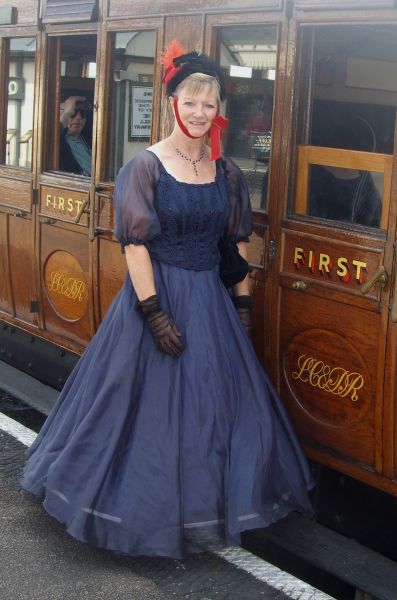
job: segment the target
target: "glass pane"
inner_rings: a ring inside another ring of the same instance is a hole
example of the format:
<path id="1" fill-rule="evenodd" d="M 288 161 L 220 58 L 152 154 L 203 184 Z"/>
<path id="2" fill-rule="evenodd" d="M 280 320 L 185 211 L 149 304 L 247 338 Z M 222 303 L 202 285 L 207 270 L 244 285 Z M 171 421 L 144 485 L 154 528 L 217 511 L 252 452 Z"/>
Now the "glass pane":
<path id="1" fill-rule="evenodd" d="M 350 151 L 345 153 L 346 167 L 328 167 L 322 164 L 310 167 L 310 177 L 308 211 L 309 215 L 375 227 L 379 227 L 381 221 L 383 186 L 383 174 L 349 169 L 349 161 L 354 151 L 384 154 L 393 154 L 396 109 L 397 103 L 397 29 L 385 26 L 310 27 L 304 32 L 301 59 L 303 76 L 300 85 L 300 104 L 298 126 L 298 144 L 343 149 Z"/>
<path id="2" fill-rule="evenodd" d="M 90 177 L 92 172 L 92 140 L 94 93 L 96 70 L 96 55 L 97 39 L 95 35 L 82 35 L 51 38 L 49 48 L 50 64 L 52 69 L 50 73 L 47 98 L 47 113 L 52 116 L 47 119 L 48 124 L 53 120 L 53 128 L 50 124 L 46 141 L 46 161 L 49 169 Z"/>
<path id="3" fill-rule="evenodd" d="M 252 206 L 258 209 L 266 209 L 271 150 L 273 106 L 277 59 L 277 26 L 260 26 L 256 27 L 231 27 L 220 30 L 219 62 L 224 72 L 226 83 L 226 100 L 223 109 L 230 122 L 224 136 L 224 152 L 233 158 L 243 171 L 250 191 Z"/>
<path id="4" fill-rule="evenodd" d="M 397 30 L 389 28 L 363 27 L 331 27 L 312 29 L 314 47 L 313 52 L 315 59 L 313 65 L 314 82 L 313 93 L 313 107 L 309 143 L 315 145 L 392 154 L 397 96 Z"/>
<path id="5" fill-rule="evenodd" d="M 156 42 L 156 31 L 139 31 L 118 33 L 113 36 L 113 64 L 110 119 L 109 124 L 110 142 L 108 146 L 107 176 L 109 180 L 114 180 L 120 168 L 132 157 L 138 152 L 150 145 L 152 118 L 153 83 Z"/>
<path id="6" fill-rule="evenodd" d="M 383 173 L 378 173 L 353 169 L 320 165 L 311 165 L 309 169 L 309 215 L 323 218 L 360 224 L 375 227 L 379 227 L 381 215 L 381 201 L 383 194 Z"/>
<path id="7" fill-rule="evenodd" d="M 7 108 L 6 146 L 5 161 L 7 165 L 26 168 L 31 168 L 32 152 L 34 93 L 35 61 L 36 42 L 35 38 L 14 38 L 9 40 L 8 96 Z"/>

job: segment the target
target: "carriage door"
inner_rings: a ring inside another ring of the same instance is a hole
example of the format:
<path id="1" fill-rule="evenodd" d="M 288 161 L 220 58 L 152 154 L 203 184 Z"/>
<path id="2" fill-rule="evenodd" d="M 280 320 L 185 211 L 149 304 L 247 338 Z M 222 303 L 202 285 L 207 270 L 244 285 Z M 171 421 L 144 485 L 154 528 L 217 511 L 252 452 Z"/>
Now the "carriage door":
<path id="1" fill-rule="evenodd" d="M 224 75 L 226 90 L 226 98 L 223 108 L 224 113 L 230 121 L 223 138 L 224 152 L 234 160 L 243 172 L 249 190 L 254 217 L 254 226 L 248 249 L 248 256 L 251 268 L 250 278 L 251 290 L 254 300 L 254 323 L 253 340 L 256 352 L 262 363 L 269 367 L 269 347 L 266 332 L 269 322 L 268 318 L 271 293 L 273 261 L 273 245 L 274 185 L 279 148 L 275 140 L 279 138 L 279 131 L 282 102 L 280 94 L 285 50 L 282 43 L 283 33 L 283 17 L 278 14 L 276 23 L 261 22 L 266 16 L 254 13 L 246 17 L 246 25 L 223 26 L 220 16 L 211 17 L 211 24 L 215 26 L 211 37 L 216 41 L 217 59 Z"/>
<path id="2" fill-rule="evenodd" d="M 295 90 L 298 105 L 291 113 L 291 127 L 296 133 L 290 211 L 281 228 L 281 260 L 279 302 L 280 379 L 282 395 L 311 457 L 370 483 L 387 487 L 386 479 L 391 476 L 392 395 L 390 386 L 393 379 L 395 347 L 389 349 L 388 380 L 385 375 L 389 306 L 397 301 L 392 292 L 396 279 L 393 256 L 397 211 L 391 201 L 392 175 L 397 99 L 397 28 L 388 26 L 367 25 L 307 26 L 300 30 L 297 61 L 299 76 Z M 389 336 L 395 335 L 392 325 Z"/>
<path id="3" fill-rule="evenodd" d="M 38 181 L 39 195 L 39 206 L 37 227 L 40 264 L 41 299 L 43 327 L 52 339 L 77 350 L 88 343 L 94 332 L 92 281 L 92 255 L 93 251 L 95 196 L 94 171 L 96 144 L 95 128 L 96 124 L 95 108 L 97 69 L 97 35 L 93 29 L 77 35 L 73 34 L 74 26 L 55 34 L 56 26 L 51 26 L 51 34 L 43 36 L 45 63 L 40 110 L 42 150 Z"/>
<path id="4" fill-rule="evenodd" d="M 38 321 L 33 302 L 36 297 L 36 284 L 34 274 L 34 223 L 35 207 L 32 193 L 33 183 L 32 162 L 33 132 L 35 97 L 35 77 L 36 41 L 35 28 L 25 31 L 21 28 L 19 32 L 20 37 L 0 38 L 1 52 L 2 57 L 0 76 L 3 82 L 0 123 L 0 311 L 7 317 L 14 318 L 25 324 L 37 327 Z"/>
<path id="5" fill-rule="evenodd" d="M 113 236 L 115 221 L 115 214 L 113 208 L 113 189 L 118 172 L 132 157 L 149 146 L 158 136 L 159 113 L 154 114 L 153 105 L 159 106 L 161 90 L 160 70 L 155 64 L 162 42 L 161 28 L 163 21 L 158 18 L 144 18 L 144 25 L 140 19 L 125 19 L 107 24 L 108 29 L 103 39 L 102 53 L 106 58 L 108 68 L 102 79 L 99 114 L 99 118 L 103 124 L 101 128 L 101 149 L 98 153 L 99 179 L 100 183 L 97 187 L 96 211 L 97 217 L 95 232 L 96 236 L 95 246 L 96 254 L 94 277 L 97 277 L 96 315 L 100 321 L 123 282 L 127 270 L 125 258 L 120 249 L 120 245 Z M 157 85 L 153 84 L 157 73 Z"/>

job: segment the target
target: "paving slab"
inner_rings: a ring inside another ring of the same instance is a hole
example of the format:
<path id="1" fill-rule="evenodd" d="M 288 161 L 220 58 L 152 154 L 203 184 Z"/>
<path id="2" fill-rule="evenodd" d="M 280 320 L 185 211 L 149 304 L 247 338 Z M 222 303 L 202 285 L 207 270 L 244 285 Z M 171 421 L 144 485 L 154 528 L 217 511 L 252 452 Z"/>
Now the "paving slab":
<path id="1" fill-rule="evenodd" d="M 44 511 L 40 501 L 21 489 L 18 481 L 26 449 L 34 440 L 46 417 L 32 408 L 32 402 L 25 403 L 30 390 L 15 397 L 15 384 L 3 390 L 0 371 L 0 596 L 1 600 L 75 600 L 128 599 L 149 600 L 153 599 L 224 600 L 333 600 L 330 596 L 237 546 L 204 552 L 199 555 L 192 555 L 181 561 L 165 558 L 125 557 L 78 542 L 69 536 L 61 525 Z M 36 398 L 47 398 L 49 407 L 54 391 L 44 389 L 42 384 L 35 382 L 32 389 Z"/>
<path id="2" fill-rule="evenodd" d="M 165 558 L 123 557 L 76 541 L 65 532 L 62 526 L 45 512 L 40 501 L 19 488 L 18 478 L 23 462 L 26 445 L 0 429 L 0 599 L 5 600 L 193 600 L 288 600 L 292 597 L 304 600 L 317 597 L 308 594 L 309 586 L 303 583 L 301 593 L 290 596 L 274 588 L 213 553 L 188 556 L 183 562 Z M 330 598 L 320 593 L 322 599 Z"/>

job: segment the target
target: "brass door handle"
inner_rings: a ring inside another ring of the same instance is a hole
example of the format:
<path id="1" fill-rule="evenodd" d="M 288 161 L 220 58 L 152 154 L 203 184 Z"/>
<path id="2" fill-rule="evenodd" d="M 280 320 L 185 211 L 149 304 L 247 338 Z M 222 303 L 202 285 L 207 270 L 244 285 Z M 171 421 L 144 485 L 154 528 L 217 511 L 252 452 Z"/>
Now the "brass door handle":
<path id="1" fill-rule="evenodd" d="M 87 209 L 88 202 L 88 198 L 82 202 L 82 203 L 74 220 L 74 223 L 78 224 L 84 212 L 85 213 L 89 213 L 89 211 Z"/>
<path id="2" fill-rule="evenodd" d="M 94 224 L 95 212 L 96 204 L 95 206 L 96 193 L 97 189 L 95 184 L 91 183 L 89 191 L 88 196 L 82 203 L 78 212 L 74 220 L 74 223 L 78 224 L 83 214 L 89 214 L 88 231 L 88 236 L 90 241 L 94 240 L 96 236 L 95 228 Z"/>
<path id="3" fill-rule="evenodd" d="M 385 265 L 380 265 L 370 279 L 360 286 L 360 290 L 362 294 L 367 294 L 374 285 L 378 282 L 383 288 L 386 283 L 388 279 L 388 275 L 384 266 Z"/>
<path id="4" fill-rule="evenodd" d="M 51 225 L 55 223 L 56 221 L 56 219 L 48 216 L 41 219 L 41 221 L 42 223 Z"/>
<path id="5" fill-rule="evenodd" d="M 293 290 L 304 291 L 307 289 L 308 285 L 305 281 L 299 280 L 300 281 L 295 281 L 292 285 Z"/>

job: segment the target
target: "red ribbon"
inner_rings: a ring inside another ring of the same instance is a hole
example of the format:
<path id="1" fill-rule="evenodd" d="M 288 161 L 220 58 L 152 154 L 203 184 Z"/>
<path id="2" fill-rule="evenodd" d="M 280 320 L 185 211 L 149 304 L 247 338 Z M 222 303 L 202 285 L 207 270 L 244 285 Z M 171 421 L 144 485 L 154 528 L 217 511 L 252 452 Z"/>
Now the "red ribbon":
<path id="1" fill-rule="evenodd" d="M 185 125 L 183 123 L 180 117 L 178 107 L 178 100 L 177 96 L 173 96 L 173 106 L 175 113 L 176 118 L 179 126 L 185 135 L 192 139 L 198 139 L 202 136 L 192 136 L 189 132 Z"/>
<path id="2" fill-rule="evenodd" d="M 228 125 L 229 121 L 228 119 L 219 114 L 218 114 L 212 122 L 209 132 L 211 151 L 210 161 L 221 158 L 221 140 L 223 129 Z M 178 99 L 175 95 L 173 99 L 173 105 L 177 122 L 184 134 L 191 139 L 198 139 L 202 136 L 192 136 L 180 118 L 178 107 Z"/>
<path id="3" fill-rule="evenodd" d="M 181 69 L 181 67 L 180 67 L 173 66 L 168 69 L 167 69 L 163 78 L 163 83 L 168 84 L 168 83 Z"/>
<path id="4" fill-rule="evenodd" d="M 229 121 L 228 119 L 219 114 L 218 114 L 213 121 L 210 129 L 209 136 L 210 134 L 211 155 L 210 160 L 218 160 L 221 156 L 221 140 L 223 129 L 228 125 Z"/>

